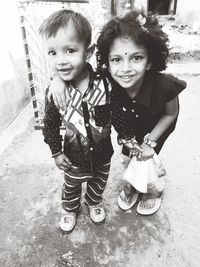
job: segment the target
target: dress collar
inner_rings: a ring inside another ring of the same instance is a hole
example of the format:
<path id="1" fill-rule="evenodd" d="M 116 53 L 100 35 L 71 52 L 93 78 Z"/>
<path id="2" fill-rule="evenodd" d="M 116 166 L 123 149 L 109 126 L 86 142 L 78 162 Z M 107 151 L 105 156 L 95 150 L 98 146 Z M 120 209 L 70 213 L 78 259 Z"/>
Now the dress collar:
<path id="1" fill-rule="evenodd" d="M 144 79 L 142 83 L 141 88 L 137 95 L 133 98 L 135 99 L 131 99 L 123 87 L 121 87 L 118 83 L 114 81 L 110 75 L 108 76 L 111 81 L 113 94 L 123 101 L 127 102 L 128 101 L 129 103 L 135 101 L 140 104 L 147 107 L 150 106 L 152 93 L 153 83 L 153 76 L 151 71 L 147 71 L 149 72 L 146 72 Z"/>

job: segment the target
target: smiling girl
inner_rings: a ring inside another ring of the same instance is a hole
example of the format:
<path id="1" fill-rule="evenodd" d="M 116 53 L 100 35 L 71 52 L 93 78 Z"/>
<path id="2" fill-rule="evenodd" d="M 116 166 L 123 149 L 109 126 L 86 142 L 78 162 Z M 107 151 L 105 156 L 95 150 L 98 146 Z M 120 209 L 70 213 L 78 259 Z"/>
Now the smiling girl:
<path id="1" fill-rule="evenodd" d="M 119 140 L 126 129 L 128 124 L 129 132 L 134 132 L 135 137 L 142 150 L 138 150 L 137 156 L 138 160 L 146 160 L 153 157 L 154 153 L 159 153 L 168 136 L 174 131 L 176 124 L 179 111 L 179 106 L 178 95 L 186 86 L 185 82 L 166 74 L 159 72 L 166 69 L 166 65 L 169 52 L 167 44 L 168 42 L 168 37 L 162 30 L 156 18 L 149 15 L 146 17 L 134 11 L 126 14 L 124 17 L 116 17 L 110 20 L 103 28 L 97 41 L 98 55 L 98 66 L 101 70 L 103 65 L 112 87 L 111 95 L 112 111 L 112 122 L 118 134 Z M 161 192 L 151 185 L 146 195 L 140 194 L 141 200 L 138 205 L 137 212 L 144 215 L 151 214 L 155 212 L 159 209 L 161 201 Z M 138 193 L 134 187 L 128 183 L 125 186 L 118 199 L 118 203 L 121 208 L 126 210 L 131 208 L 136 202 L 138 197 Z M 122 152 L 127 165 L 132 154 L 127 145 L 123 145 Z M 123 143 L 130 143 L 130 140 L 123 140 Z"/>

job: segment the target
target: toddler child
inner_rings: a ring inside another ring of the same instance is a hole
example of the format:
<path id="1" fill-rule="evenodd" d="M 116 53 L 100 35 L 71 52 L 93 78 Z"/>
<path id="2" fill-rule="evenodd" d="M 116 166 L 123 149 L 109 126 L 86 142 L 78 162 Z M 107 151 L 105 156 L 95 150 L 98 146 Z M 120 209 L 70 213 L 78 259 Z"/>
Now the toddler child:
<path id="1" fill-rule="evenodd" d="M 56 164 L 58 168 L 64 171 L 64 182 L 62 190 L 62 206 L 63 210 L 60 222 L 60 228 L 69 234 L 74 228 L 76 224 L 76 219 L 81 207 L 81 199 L 82 183 L 86 182 L 85 202 L 89 210 L 90 217 L 94 223 L 102 223 L 105 219 L 105 212 L 102 202 L 102 197 L 108 178 L 110 166 L 110 161 L 113 151 L 110 136 L 110 110 L 108 109 L 109 95 L 106 81 L 97 77 L 90 66 L 87 62 L 92 54 L 93 49 L 90 45 L 91 41 L 91 26 L 87 19 L 82 15 L 71 10 L 67 10 L 63 9 L 52 14 L 43 22 L 39 29 L 40 34 L 43 38 L 52 70 L 68 87 L 68 93 L 69 97 L 67 105 L 67 110 L 63 111 L 57 108 L 52 98 L 49 101 L 47 97 L 48 91 L 47 89 L 45 104 L 44 126 L 43 130 L 44 140 L 49 146 Z M 62 146 L 62 136 L 60 133 L 60 128 L 62 121 L 65 126 L 64 144 Z"/>

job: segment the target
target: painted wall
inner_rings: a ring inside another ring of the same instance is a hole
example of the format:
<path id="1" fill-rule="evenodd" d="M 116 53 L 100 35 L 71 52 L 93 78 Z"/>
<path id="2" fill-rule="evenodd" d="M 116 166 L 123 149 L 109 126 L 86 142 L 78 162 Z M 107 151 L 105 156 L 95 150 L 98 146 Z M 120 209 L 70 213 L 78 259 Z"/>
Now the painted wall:
<path id="1" fill-rule="evenodd" d="M 191 1 L 185 0 L 178 0 L 177 5 L 176 20 L 178 23 L 182 23 L 191 25 L 193 29 L 193 31 L 198 33 L 199 35 L 200 33 L 200 1 L 198 0 L 189 0 Z"/>
<path id="2" fill-rule="evenodd" d="M 0 11 L 0 30 L 1 34 L 0 51 L 0 118 L 0 133 L 14 120 L 19 113 L 27 104 L 30 100 L 30 95 L 28 85 L 26 67 L 23 47 L 20 28 L 19 21 L 19 17 L 16 2 L 13 0 L 6 0 L 2 5 Z"/>
<path id="3" fill-rule="evenodd" d="M 198 0 L 189 0 L 191 1 L 185 0 L 178 0 L 177 3 L 177 10 L 176 14 L 179 20 L 185 22 L 191 22 L 198 21 L 200 18 L 200 1 Z"/>

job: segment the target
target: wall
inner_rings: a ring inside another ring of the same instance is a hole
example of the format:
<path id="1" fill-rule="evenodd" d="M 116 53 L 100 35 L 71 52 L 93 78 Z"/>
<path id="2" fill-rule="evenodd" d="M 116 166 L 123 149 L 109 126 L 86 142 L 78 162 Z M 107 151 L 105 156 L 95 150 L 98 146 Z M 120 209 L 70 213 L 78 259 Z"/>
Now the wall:
<path id="1" fill-rule="evenodd" d="M 19 16 L 16 2 L 13 0 L 7 0 L 1 5 L 0 16 L 0 30 L 1 34 L 0 51 L 0 118 L 0 133 L 14 120 L 19 113 L 27 104 L 30 100 L 30 95 L 27 78 L 26 66 L 25 62 L 23 45 L 21 35 L 19 20 Z"/>
<path id="2" fill-rule="evenodd" d="M 176 12 L 177 18 L 177 22 L 187 22 L 192 23 L 193 21 L 197 21 L 198 23 L 200 16 L 200 1 L 198 0 L 189 0 L 191 1 L 185 0 L 177 0 Z M 105 0 L 101 0 L 101 2 L 102 6 L 110 12 L 111 10 L 111 3 L 112 3 L 117 14 L 118 15 L 119 15 L 123 14 L 124 10 L 125 3 L 129 2 L 131 6 L 131 8 L 135 8 L 143 11 L 146 12 L 148 8 L 148 0 L 128 0 L 130 1 L 124 0 L 115 0 L 109 1 Z M 173 8 L 174 10 L 176 0 L 170 0 L 171 5 L 170 3 L 169 13 L 173 15 Z"/>
<path id="3" fill-rule="evenodd" d="M 198 21 L 200 17 L 200 4 L 199 0 L 189 0 L 191 1 L 185 0 L 178 0 L 177 3 L 177 10 L 176 14 L 179 20 L 183 22 L 188 22 L 190 23 L 194 21 Z"/>
<path id="4" fill-rule="evenodd" d="M 181 23 L 188 24 L 192 26 L 194 31 L 200 34 L 200 1 L 198 0 L 189 0 L 191 1 L 185 0 L 178 0 L 177 3 L 176 21 L 179 23 Z"/>

